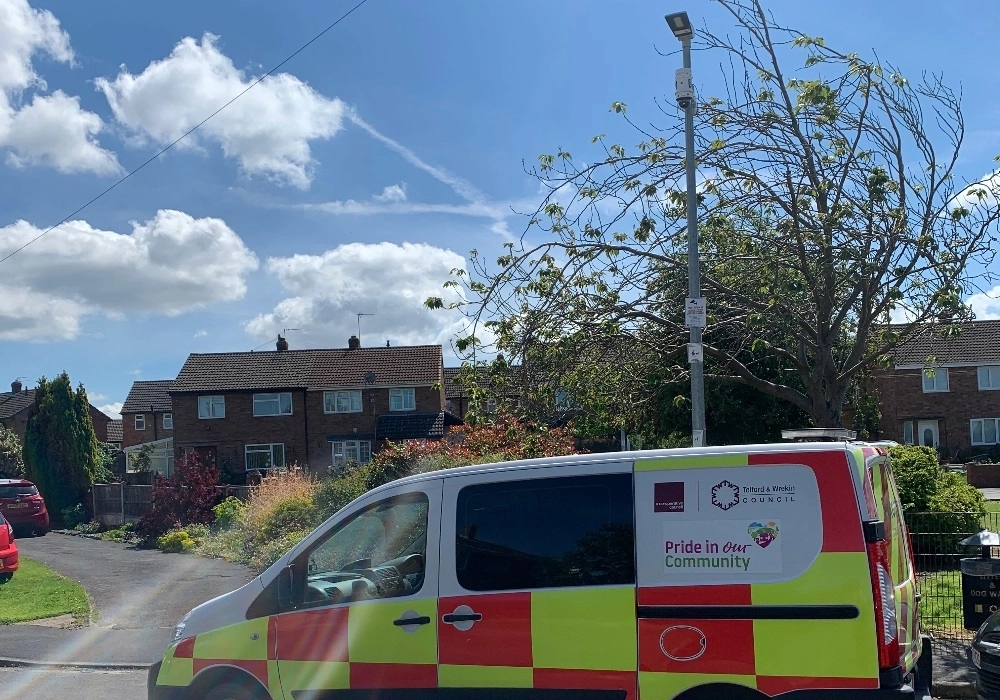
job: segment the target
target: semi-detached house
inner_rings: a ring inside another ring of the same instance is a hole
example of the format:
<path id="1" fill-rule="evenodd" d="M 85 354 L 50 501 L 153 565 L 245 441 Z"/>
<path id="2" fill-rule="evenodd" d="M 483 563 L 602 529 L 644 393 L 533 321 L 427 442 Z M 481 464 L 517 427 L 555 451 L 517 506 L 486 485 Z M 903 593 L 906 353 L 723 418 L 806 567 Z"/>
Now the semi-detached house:
<path id="1" fill-rule="evenodd" d="M 273 351 L 230 353 L 191 354 L 170 387 L 175 452 L 179 456 L 190 449 L 237 477 L 241 473 L 297 464 L 319 474 L 331 466 L 352 462 L 367 463 L 386 440 L 431 440 L 443 437 L 448 427 L 462 421 L 445 411 L 442 350 L 440 345 L 362 348 L 354 335 L 344 349 L 290 350 L 282 337 Z"/>

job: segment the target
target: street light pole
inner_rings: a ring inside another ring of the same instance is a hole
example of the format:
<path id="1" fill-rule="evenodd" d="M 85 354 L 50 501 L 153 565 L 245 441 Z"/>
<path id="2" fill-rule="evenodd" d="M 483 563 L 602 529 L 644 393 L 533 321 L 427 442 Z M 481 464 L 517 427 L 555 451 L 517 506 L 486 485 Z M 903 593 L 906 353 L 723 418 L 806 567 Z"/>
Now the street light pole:
<path id="1" fill-rule="evenodd" d="M 686 12 L 668 14 L 665 18 L 672 31 L 682 44 L 683 68 L 676 73 L 676 96 L 678 104 L 685 111 L 687 228 L 689 300 L 698 300 L 694 306 L 701 307 L 701 315 L 692 319 L 687 312 L 690 302 L 686 302 L 685 308 L 690 334 L 688 350 L 691 378 L 692 422 L 692 444 L 697 447 L 707 444 L 705 418 L 704 369 L 702 342 L 702 331 L 705 315 L 701 291 L 699 249 L 697 225 L 697 202 L 694 119 L 697 108 L 692 80 L 691 47 L 694 32 Z"/>

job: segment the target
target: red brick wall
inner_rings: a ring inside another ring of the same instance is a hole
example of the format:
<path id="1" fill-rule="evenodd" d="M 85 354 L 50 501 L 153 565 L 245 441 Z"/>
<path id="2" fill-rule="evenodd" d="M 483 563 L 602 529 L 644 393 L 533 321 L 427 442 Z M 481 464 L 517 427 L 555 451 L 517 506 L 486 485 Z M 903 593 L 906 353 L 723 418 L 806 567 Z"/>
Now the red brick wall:
<path id="1" fill-rule="evenodd" d="M 232 472 L 236 473 L 245 470 L 245 444 L 284 443 L 286 463 L 309 467 L 314 471 L 323 471 L 332 461 L 332 449 L 327 437 L 331 435 L 354 435 L 355 427 L 359 436 L 374 435 L 377 415 L 389 412 L 389 389 L 362 390 L 362 413 L 324 414 L 323 391 L 292 391 L 293 412 L 291 416 L 253 417 L 253 392 L 225 394 L 226 417 L 222 419 L 198 419 L 198 395 L 173 394 L 174 444 L 178 456 L 183 448 L 215 446 L 220 467 L 228 460 Z M 444 409 L 444 390 L 435 390 L 430 387 L 418 387 L 415 391 L 415 412 L 437 412 Z"/>
<path id="2" fill-rule="evenodd" d="M 107 431 L 111 418 L 95 407 L 91 405 L 89 411 L 95 433 L 98 440 L 102 442 L 107 442 Z M 29 409 L 25 408 L 24 410 L 10 418 L 2 421 L 3 425 L 15 432 L 23 443 Z"/>
<path id="3" fill-rule="evenodd" d="M 123 423 L 123 437 L 122 446 L 125 448 L 174 436 L 174 429 L 167 430 L 163 428 L 163 420 L 164 412 L 146 412 L 138 413 L 122 413 Z M 145 430 L 135 430 L 135 415 L 142 415 L 145 419 Z"/>
<path id="4" fill-rule="evenodd" d="M 16 433 L 19 439 L 23 444 L 26 427 L 26 423 L 28 412 L 27 408 L 19 413 L 7 419 L 0 421 L 0 424 L 4 425 L 7 429 L 11 430 Z"/>
<path id="5" fill-rule="evenodd" d="M 902 422 L 908 420 L 938 420 L 941 445 L 947 458 L 967 457 L 986 448 L 971 446 L 970 420 L 976 418 L 1000 417 L 1000 391 L 980 391 L 978 387 L 978 369 L 974 367 L 949 367 L 949 392 L 922 392 L 922 371 L 918 369 L 885 371 L 875 375 L 882 413 L 881 438 L 903 442 Z"/>

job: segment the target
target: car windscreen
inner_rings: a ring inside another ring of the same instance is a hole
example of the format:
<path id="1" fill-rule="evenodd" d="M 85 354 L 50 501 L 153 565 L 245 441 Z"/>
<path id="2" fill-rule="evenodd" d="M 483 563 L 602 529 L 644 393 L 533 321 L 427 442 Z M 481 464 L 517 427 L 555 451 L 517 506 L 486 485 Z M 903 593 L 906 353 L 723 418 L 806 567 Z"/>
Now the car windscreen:
<path id="1" fill-rule="evenodd" d="M 38 494 L 38 490 L 36 486 L 32 485 L 4 485 L 0 487 L 0 499 L 7 499 L 28 496 L 33 496 Z"/>

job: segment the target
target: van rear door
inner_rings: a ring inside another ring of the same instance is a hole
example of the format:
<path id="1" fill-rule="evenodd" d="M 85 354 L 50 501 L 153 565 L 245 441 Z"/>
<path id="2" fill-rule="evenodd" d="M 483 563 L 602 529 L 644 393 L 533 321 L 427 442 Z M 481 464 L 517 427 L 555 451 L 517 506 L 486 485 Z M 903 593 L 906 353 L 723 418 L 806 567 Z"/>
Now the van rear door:
<path id="1" fill-rule="evenodd" d="M 635 461 L 640 697 L 671 698 L 691 687 L 718 684 L 747 686 L 771 695 L 802 689 L 878 688 L 878 671 L 873 596 L 854 477 L 843 446 L 755 453 L 727 453 L 642 459 Z"/>

